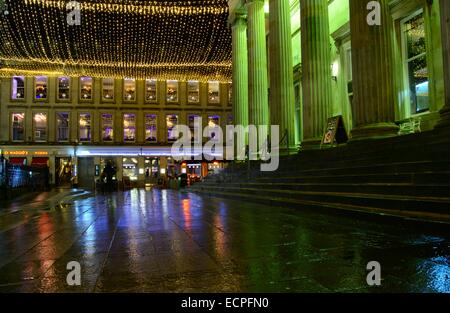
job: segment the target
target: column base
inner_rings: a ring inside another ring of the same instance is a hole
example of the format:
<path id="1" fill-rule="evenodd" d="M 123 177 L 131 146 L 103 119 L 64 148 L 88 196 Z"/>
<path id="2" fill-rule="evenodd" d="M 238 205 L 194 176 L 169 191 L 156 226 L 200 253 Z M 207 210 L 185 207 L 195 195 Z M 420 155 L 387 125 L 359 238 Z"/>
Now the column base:
<path id="1" fill-rule="evenodd" d="M 280 147 L 279 151 L 279 155 L 281 156 L 285 156 L 294 155 L 298 153 L 299 151 L 299 147 L 297 146 L 292 146 L 288 148 L 286 147 Z"/>
<path id="2" fill-rule="evenodd" d="M 320 150 L 321 148 L 322 138 L 313 138 L 311 139 L 307 139 L 301 142 L 301 150 Z"/>
<path id="3" fill-rule="evenodd" d="M 350 142 L 362 140 L 373 139 L 377 139 L 393 137 L 398 136 L 399 127 L 393 123 L 380 123 L 376 124 L 373 124 L 361 127 L 354 128 L 351 132 L 351 137 Z"/>

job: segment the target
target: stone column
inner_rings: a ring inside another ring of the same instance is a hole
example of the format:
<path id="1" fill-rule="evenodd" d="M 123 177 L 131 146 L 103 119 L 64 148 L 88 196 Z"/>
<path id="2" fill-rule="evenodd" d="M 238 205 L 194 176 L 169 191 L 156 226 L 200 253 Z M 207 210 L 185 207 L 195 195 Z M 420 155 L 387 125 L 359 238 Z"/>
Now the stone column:
<path id="1" fill-rule="evenodd" d="M 247 128 L 249 120 L 248 95 L 248 61 L 247 38 L 247 25 L 245 12 L 236 12 L 235 14 L 234 21 L 232 21 L 232 42 L 233 82 L 232 87 L 233 111 L 234 121 L 235 125 L 241 125 Z M 246 134 L 242 134 L 244 138 L 240 138 L 246 145 L 248 141 Z M 237 139 L 236 144 L 240 140 Z"/>
<path id="2" fill-rule="evenodd" d="M 441 23 L 442 41 L 443 54 L 444 66 L 444 79 L 445 101 L 444 106 L 440 112 L 441 116 L 441 120 L 438 127 L 444 127 L 442 126 L 450 127 L 450 1 L 446 0 L 440 0 Z"/>
<path id="3" fill-rule="evenodd" d="M 353 84 L 354 96 L 352 105 L 353 109 L 354 127 L 352 131 L 352 140 L 395 136 L 398 132 L 398 127 L 394 124 L 395 118 L 394 91 L 392 46 L 393 26 L 389 8 L 389 0 L 379 0 L 380 8 L 381 25 L 368 25 L 368 15 L 372 12 L 367 9 L 367 5 L 371 0 L 350 0 L 350 24 L 352 36 L 352 52 Z"/>
<path id="4" fill-rule="evenodd" d="M 289 150 L 286 152 L 297 150 L 295 139 L 295 105 L 294 94 L 293 71 L 292 44 L 290 7 L 289 0 L 270 0 L 270 13 L 269 17 L 270 25 L 269 44 L 270 64 L 270 88 L 271 92 L 270 101 L 270 113 L 272 125 L 280 125 L 280 136 L 282 137 L 287 133 L 284 142 L 280 143 L 280 151 Z"/>
<path id="5" fill-rule="evenodd" d="M 268 95 L 268 79 L 267 66 L 266 43 L 264 0 L 249 0 L 247 4 L 248 10 L 248 52 L 249 92 L 249 123 L 255 125 L 269 125 Z"/>
<path id="6" fill-rule="evenodd" d="M 319 147 L 330 114 L 331 102 L 331 86 L 332 81 L 331 64 L 331 42 L 329 32 L 328 0 L 301 0 L 301 43 L 302 65 L 303 128 L 304 140 L 302 144 L 303 148 L 312 148 Z"/>

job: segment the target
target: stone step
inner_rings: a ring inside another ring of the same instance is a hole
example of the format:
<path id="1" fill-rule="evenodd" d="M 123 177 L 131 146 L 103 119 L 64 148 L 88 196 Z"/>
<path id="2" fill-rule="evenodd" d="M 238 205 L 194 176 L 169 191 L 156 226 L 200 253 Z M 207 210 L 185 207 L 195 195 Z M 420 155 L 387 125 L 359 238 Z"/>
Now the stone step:
<path id="1" fill-rule="evenodd" d="M 253 195 L 253 197 L 258 197 L 262 196 L 277 199 L 290 199 L 310 201 L 319 201 L 322 203 L 329 203 L 361 206 L 375 208 L 390 210 L 394 210 L 421 211 L 440 214 L 446 214 L 450 212 L 450 197 L 437 197 L 398 195 L 357 193 L 341 192 L 320 192 L 306 191 L 288 190 L 266 189 L 231 187 L 227 185 L 217 186 L 212 187 L 198 186 L 192 190 L 211 192 L 226 192 L 236 194 L 244 194 Z"/>
<path id="2" fill-rule="evenodd" d="M 263 183 L 248 182 L 244 183 L 229 183 L 225 186 L 235 188 L 248 188 L 257 189 L 262 191 L 269 190 L 289 190 L 293 191 L 314 192 L 352 193 L 386 195 L 402 195 L 436 197 L 445 196 L 450 198 L 450 185 L 420 185 L 409 183 L 326 183 L 328 184 L 320 183 Z M 223 187 L 223 184 L 211 184 L 204 188 L 214 189 Z"/>
<path id="3" fill-rule="evenodd" d="M 447 229 L 450 224 L 450 214 L 445 213 L 443 214 L 427 211 L 420 211 L 387 209 L 357 205 L 345 204 L 336 202 L 334 203 L 286 198 L 275 198 L 262 195 L 255 196 L 251 194 L 205 190 L 195 192 L 207 194 L 210 196 L 220 197 L 230 199 L 243 200 L 266 205 L 278 206 L 287 206 L 291 208 L 303 210 L 323 210 L 327 212 L 333 212 L 346 215 L 353 217 L 358 216 L 373 216 L 382 218 L 383 220 L 387 217 L 415 222 L 421 225 L 425 222 L 440 226 Z"/>

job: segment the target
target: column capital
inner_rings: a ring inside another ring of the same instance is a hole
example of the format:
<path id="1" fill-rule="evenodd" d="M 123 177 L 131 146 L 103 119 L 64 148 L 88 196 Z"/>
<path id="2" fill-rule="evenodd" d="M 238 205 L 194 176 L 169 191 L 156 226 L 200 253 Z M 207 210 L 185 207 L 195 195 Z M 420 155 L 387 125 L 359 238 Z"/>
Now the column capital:
<path id="1" fill-rule="evenodd" d="M 245 8 L 241 8 L 234 11 L 233 15 L 230 15 L 228 22 L 231 27 L 232 25 L 232 27 L 239 23 L 246 23 L 247 21 L 247 10 L 246 12 Z"/>

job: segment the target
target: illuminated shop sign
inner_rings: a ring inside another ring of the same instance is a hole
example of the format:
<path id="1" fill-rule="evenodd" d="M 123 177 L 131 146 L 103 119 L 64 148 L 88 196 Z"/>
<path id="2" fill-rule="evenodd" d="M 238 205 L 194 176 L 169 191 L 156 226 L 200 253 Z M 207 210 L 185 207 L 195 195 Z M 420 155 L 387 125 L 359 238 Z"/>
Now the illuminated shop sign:
<path id="1" fill-rule="evenodd" d="M 49 155 L 50 154 L 46 151 L 40 151 L 30 152 L 23 150 L 16 150 L 10 151 L 6 150 L 2 152 L 4 153 L 2 154 L 7 155 L 28 155 L 45 156 Z"/>

